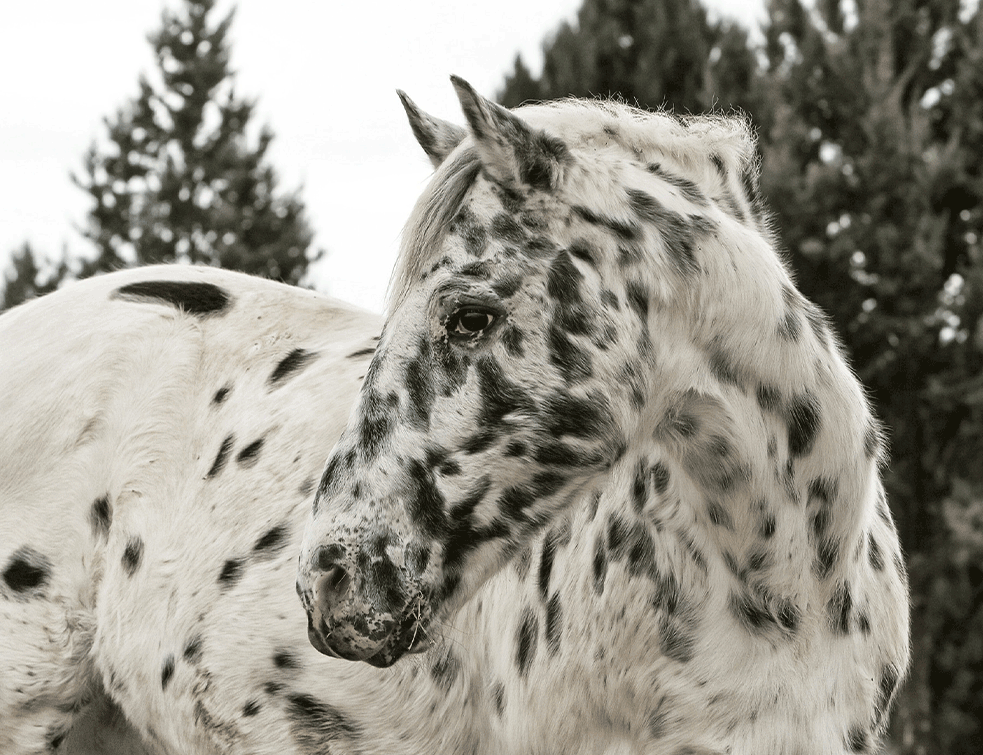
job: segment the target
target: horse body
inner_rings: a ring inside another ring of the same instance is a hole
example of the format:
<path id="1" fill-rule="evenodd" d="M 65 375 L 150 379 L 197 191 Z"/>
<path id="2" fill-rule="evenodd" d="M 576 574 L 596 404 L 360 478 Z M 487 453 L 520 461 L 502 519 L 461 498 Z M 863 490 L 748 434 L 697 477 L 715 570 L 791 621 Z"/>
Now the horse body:
<path id="1" fill-rule="evenodd" d="M 505 112 L 456 82 L 470 126 L 466 131 L 429 117 L 404 98 L 414 132 L 438 169 L 407 228 L 388 320 L 379 319 L 315 294 L 210 268 L 144 268 L 86 281 L 3 315 L 0 327 L 0 751 L 175 753 L 461 753 L 834 754 L 873 751 L 908 653 L 904 567 L 878 475 L 881 440 L 864 398 L 819 313 L 796 292 L 772 246 L 753 188 L 752 146 L 741 121 L 681 121 L 611 105 L 577 102 Z"/>

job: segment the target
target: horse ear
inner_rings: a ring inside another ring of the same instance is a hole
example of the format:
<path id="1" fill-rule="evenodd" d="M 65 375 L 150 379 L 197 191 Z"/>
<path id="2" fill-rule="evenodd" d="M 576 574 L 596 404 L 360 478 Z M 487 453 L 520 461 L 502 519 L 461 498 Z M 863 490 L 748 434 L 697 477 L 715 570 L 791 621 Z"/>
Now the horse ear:
<path id="1" fill-rule="evenodd" d="M 433 117 L 423 111 L 401 90 L 396 90 L 406 112 L 413 134 L 429 158 L 434 168 L 438 167 L 449 154 L 457 147 L 467 134 L 464 128 Z"/>
<path id="2" fill-rule="evenodd" d="M 534 129 L 509 110 L 481 96 L 463 79 L 451 75 L 451 81 L 455 88 L 484 168 L 495 181 L 507 186 L 524 185 L 543 190 L 554 189 L 559 184 L 562 168 L 569 158 L 569 152 L 562 141 L 541 131 Z"/>

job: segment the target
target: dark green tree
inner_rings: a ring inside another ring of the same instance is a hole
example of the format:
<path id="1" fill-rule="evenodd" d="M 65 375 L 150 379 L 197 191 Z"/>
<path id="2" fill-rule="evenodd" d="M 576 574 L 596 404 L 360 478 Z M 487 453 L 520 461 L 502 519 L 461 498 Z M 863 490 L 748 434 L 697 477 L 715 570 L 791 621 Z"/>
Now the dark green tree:
<path id="1" fill-rule="evenodd" d="M 570 96 L 617 96 L 630 103 L 650 108 L 665 106 L 682 113 L 734 108 L 755 109 L 751 89 L 754 71 L 754 57 L 748 45 L 746 30 L 730 22 L 709 20 L 706 9 L 696 0 L 584 0 L 574 25 L 564 22 L 544 45 L 544 69 L 540 77 L 533 77 L 519 56 L 498 99 L 511 108 L 523 102 Z"/>
<path id="2" fill-rule="evenodd" d="M 2 295 L 0 299 L 0 313 L 22 303 L 56 290 L 61 283 L 73 274 L 64 255 L 58 264 L 46 265 L 40 264 L 37 255 L 29 243 L 25 243 L 11 255 L 10 265 L 4 276 L 4 283 Z"/>
<path id="3" fill-rule="evenodd" d="M 771 96 L 761 147 L 764 161 L 763 182 L 802 290 L 831 314 L 891 436 L 891 456 L 886 481 L 909 565 L 913 603 L 913 664 L 909 683 L 902 690 L 891 733 L 901 753 L 979 754 L 983 735 L 983 511 L 983 223 L 983 22 L 979 12 L 960 14 L 959 0 L 823 0 L 812 11 L 798 0 L 773 0 L 769 6 L 762 90 Z"/>
<path id="4" fill-rule="evenodd" d="M 310 253 L 312 235 L 298 194 L 278 194 L 276 174 L 265 158 L 274 134 L 267 126 L 260 129 L 255 140 L 248 133 L 256 101 L 239 98 L 235 90 L 228 35 L 234 11 L 214 23 L 210 17 L 216 0 L 185 0 L 180 13 L 165 9 L 160 30 L 150 37 L 157 61 L 156 81 L 140 76 L 138 96 L 105 121 L 109 139 L 108 146 L 93 145 L 84 159 L 84 177 L 74 177 L 77 184 L 90 194 L 94 203 L 86 235 L 97 245 L 98 256 L 84 265 L 83 275 L 124 266 L 178 261 L 212 264 L 297 284 L 317 255 Z"/>

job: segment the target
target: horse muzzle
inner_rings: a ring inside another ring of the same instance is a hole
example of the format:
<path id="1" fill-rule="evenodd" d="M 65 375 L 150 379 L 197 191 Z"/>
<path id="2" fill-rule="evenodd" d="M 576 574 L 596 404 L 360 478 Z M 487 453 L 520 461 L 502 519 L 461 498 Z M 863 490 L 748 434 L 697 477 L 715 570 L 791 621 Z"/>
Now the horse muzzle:
<path id="1" fill-rule="evenodd" d="M 302 563 L 297 582 L 297 590 L 308 616 L 308 636 L 313 647 L 323 654 L 348 660 L 365 662 L 377 667 L 388 667 L 405 654 L 425 651 L 429 645 L 424 625 L 425 601 L 420 591 L 385 557 L 370 558 L 361 553 L 353 559 L 342 545 L 319 545 L 306 564 Z"/>

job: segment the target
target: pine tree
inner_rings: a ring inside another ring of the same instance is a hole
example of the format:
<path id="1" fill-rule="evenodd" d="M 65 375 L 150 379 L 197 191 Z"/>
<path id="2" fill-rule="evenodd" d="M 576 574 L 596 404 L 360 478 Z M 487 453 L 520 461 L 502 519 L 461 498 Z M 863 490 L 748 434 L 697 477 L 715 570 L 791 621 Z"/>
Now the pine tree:
<path id="1" fill-rule="evenodd" d="M 74 181 L 94 199 L 86 235 L 95 243 L 99 256 L 85 265 L 83 275 L 124 266 L 178 261 L 216 265 L 298 284 L 315 255 L 310 252 L 312 235 L 298 194 L 278 195 L 276 173 L 265 160 L 274 133 L 263 126 L 252 145 L 248 133 L 256 102 L 238 97 L 230 64 L 229 31 L 235 11 L 213 24 L 210 18 L 216 0 L 185 0 L 182 13 L 164 10 L 161 29 L 150 37 L 157 61 L 158 82 L 139 77 L 139 95 L 106 121 L 109 147 L 92 146 L 84 160 L 85 176 Z"/>
<path id="2" fill-rule="evenodd" d="M 58 264 L 42 265 L 31 245 L 26 242 L 12 254 L 10 265 L 4 276 L 4 284 L 2 296 L 0 300 L 0 313 L 17 305 L 56 290 L 60 284 L 71 276 L 72 272 L 66 260 L 66 254 Z"/>
<path id="3" fill-rule="evenodd" d="M 680 114 L 738 107 L 753 111 L 755 103 L 751 90 L 755 62 L 747 41 L 747 32 L 738 25 L 723 21 L 711 22 L 704 7 L 696 0 L 584 0 L 575 26 L 564 21 L 544 46 L 544 70 L 539 78 L 532 77 L 519 56 L 498 99 L 511 108 L 525 101 L 572 96 L 617 96 L 630 103 L 648 108 L 669 107 Z"/>
<path id="4" fill-rule="evenodd" d="M 983 118 L 983 15 L 960 15 L 958 0 L 823 0 L 812 11 L 797 0 L 775 0 L 770 4 L 765 47 L 768 64 L 763 90 L 772 94 L 768 128 L 762 128 L 763 182 L 802 289 L 833 318 L 891 436 L 891 462 L 885 479 L 908 561 L 913 601 L 913 662 L 911 678 L 902 691 L 891 734 L 902 753 L 978 754 L 983 734 L 983 572 L 983 396 Z"/>

